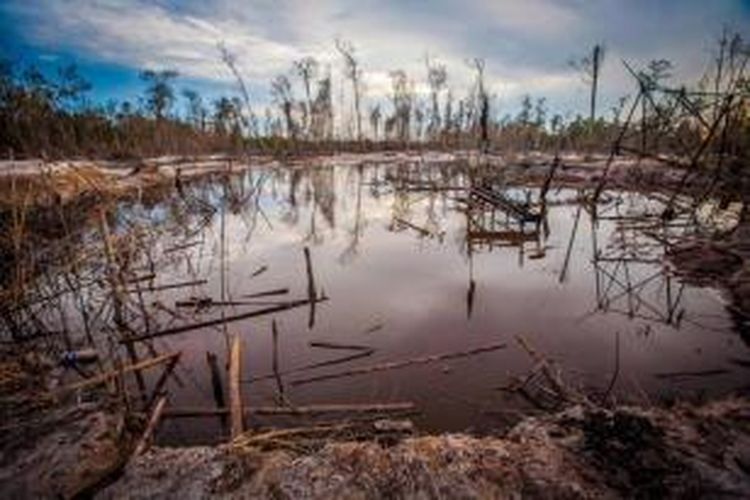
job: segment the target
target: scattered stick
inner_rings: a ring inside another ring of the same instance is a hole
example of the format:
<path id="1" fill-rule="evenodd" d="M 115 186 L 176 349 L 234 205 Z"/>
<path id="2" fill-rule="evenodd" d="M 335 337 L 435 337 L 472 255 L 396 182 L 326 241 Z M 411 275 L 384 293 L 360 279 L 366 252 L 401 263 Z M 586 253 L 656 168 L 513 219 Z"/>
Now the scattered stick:
<path id="1" fill-rule="evenodd" d="M 726 369 L 711 369 L 707 370 L 693 371 L 671 372 L 658 373 L 654 375 L 656 378 L 663 379 L 672 379 L 676 378 L 697 377 L 712 376 L 721 375 L 729 373 L 731 372 Z"/>
<path id="2" fill-rule="evenodd" d="M 168 361 L 161 375 L 155 384 L 147 404 L 146 407 L 150 407 L 158 397 L 162 395 L 162 391 L 168 380 L 172 376 L 179 361 L 181 352 L 177 356 Z"/>
<path id="3" fill-rule="evenodd" d="M 266 380 L 279 376 L 284 375 L 284 376 L 307 371 L 315 369 L 344 363 L 371 356 L 375 352 L 374 349 L 342 357 L 310 364 L 280 372 L 278 374 L 272 373 L 254 377 L 243 380 L 243 383 L 254 383 L 259 381 Z"/>
<path id="4" fill-rule="evenodd" d="M 146 275 L 133 277 L 126 280 L 126 283 L 131 284 L 137 283 L 145 281 L 149 281 L 156 278 L 155 274 L 151 273 Z"/>
<path id="5" fill-rule="evenodd" d="M 424 364 L 441 361 L 471 356 L 503 349 L 508 346 L 504 343 L 497 343 L 465 351 L 433 355 L 394 362 L 388 362 L 338 373 L 316 376 L 305 379 L 299 379 L 291 382 L 292 385 L 301 385 L 316 382 L 383 371 L 392 370 L 414 365 Z"/>
<path id="6" fill-rule="evenodd" d="M 131 289 L 127 290 L 127 293 L 154 292 L 163 290 L 203 285 L 207 283 L 207 280 L 203 279 L 198 280 L 194 280 L 185 282 L 174 283 L 151 286 L 139 290 L 137 289 Z"/>
<path id="7" fill-rule="evenodd" d="M 190 242 L 173 246 L 164 250 L 164 254 L 167 254 L 172 253 L 190 248 L 198 245 L 202 243 L 201 241 L 193 241 L 195 242 Z"/>
<path id="8" fill-rule="evenodd" d="M 422 236 L 429 236 L 433 234 L 430 231 L 424 228 L 418 226 L 404 219 L 398 217 L 394 217 L 394 221 L 400 225 L 404 226 L 413 230 L 420 234 Z"/>
<path id="9" fill-rule="evenodd" d="M 285 304 L 288 302 L 280 301 L 216 301 L 210 298 L 201 298 L 197 299 L 192 299 L 175 302 L 175 307 L 182 308 L 198 308 L 221 307 L 248 306 L 273 306 Z"/>
<path id="10" fill-rule="evenodd" d="M 307 305 L 309 304 L 309 300 L 296 300 L 263 309 L 251 311 L 235 315 L 174 327 L 159 331 L 138 335 L 134 335 L 120 341 L 120 343 L 124 343 L 140 341 L 147 339 L 173 335 L 232 322 L 275 313 Z M 325 297 L 321 297 L 315 302 L 323 302 L 328 299 Z"/>
<path id="11" fill-rule="evenodd" d="M 383 329 L 384 328 L 384 324 L 380 323 L 374 325 L 367 328 L 364 332 L 365 333 L 370 334 L 368 333 L 373 333 Z"/>
<path id="12" fill-rule="evenodd" d="M 268 270 L 268 266 L 267 265 L 263 265 L 254 271 L 249 277 L 254 278 L 264 273 Z"/>
<path id="13" fill-rule="evenodd" d="M 285 394 L 285 390 L 279 371 L 279 359 L 278 336 L 278 330 L 275 318 L 272 322 L 272 370 L 275 377 L 277 389 L 277 404 L 288 404 Z"/>
<path id="14" fill-rule="evenodd" d="M 110 380 L 119 378 L 122 375 L 132 372 L 139 372 L 169 361 L 180 356 L 182 352 L 178 352 L 167 354 L 122 367 L 77 383 L 65 386 L 60 389 L 60 392 L 68 392 L 100 385 Z"/>
<path id="15" fill-rule="evenodd" d="M 619 376 L 620 370 L 620 332 L 616 330 L 615 335 L 615 365 L 611 379 L 603 397 L 603 400 L 606 401 L 611 393 Z"/>
<path id="16" fill-rule="evenodd" d="M 372 350 L 372 348 L 368 346 L 361 345 L 345 344 L 341 344 L 323 341 L 312 341 L 308 343 L 311 347 L 338 350 L 366 351 Z"/>
<path id="17" fill-rule="evenodd" d="M 284 295 L 289 293 L 289 288 L 278 288 L 280 289 L 275 289 L 267 291 L 254 293 L 250 294 L 245 294 L 241 296 L 244 298 L 256 298 L 268 296 L 279 295 Z"/>
<path id="18" fill-rule="evenodd" d="M 289 407 L 272 406 L 268 407 L 250 407 L 244 408 L 244 415 L 279 416 L 308 416 L 339 413 L 354 414 L 389 413 L 395 413 L 416 411 L 416 405 L 411 402 L 393 403 L 347 404 L 330 404 Z M 229 414 L 229 410 L 225 408 L 203 408 L 183 407 L 167 410 L 164 414 L 164 418 L 190 418 L 220 416 Z"/>
<path id="19" fill-rule="evenodd" d="M 221 377 L 221 373 L 218 365 L 217 356 L 213 353 L 207 350 L 206 354 L 206 358 L 210 373 L 211 379 L 212 391 L 217 408 L 226 409 L 226 405 Z"/>
<path id="20" fill-rule="evenodd" d="M 304 247 L 304 254 L 305 258 L 308 287 L 308 298 L 310 306 L 308 327 L 310 330 L 314 326 L 315 318 L 315 307 L 317 294 L 315 285 L 311 259 L 310 255 L 310 251 L 308 247 Z"/>
<path id="21" fill-rule="evenodd" d="M 146 452 L 150 447 L 157 427 L 161 419 L 167 400 L 163 395 L 158 401 L 155 406 L 145 430 L 136 447 L 133 456 L 139 456 Z"/>

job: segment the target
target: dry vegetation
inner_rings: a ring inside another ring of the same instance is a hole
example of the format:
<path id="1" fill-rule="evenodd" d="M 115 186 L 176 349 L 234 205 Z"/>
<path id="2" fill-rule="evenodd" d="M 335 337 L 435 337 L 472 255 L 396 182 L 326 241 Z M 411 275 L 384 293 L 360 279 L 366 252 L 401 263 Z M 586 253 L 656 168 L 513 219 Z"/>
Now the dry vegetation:
<path id="1" fill-rule="evenodd" d="M 230 416 L 233 441 L 221 449 L 146 452 L 165 408 L 165 385 L 180 364 L 180 352 L 164 352 L 154 339 L 210 327 L 227 336 L 229 322 L 301 307 L 309 308 L 312 325 L 316 304 L 328 300 L 315 284 L 309 253 L 305 248 L 308 294 L 300 300 L 281 300 L 273 307 L 202 321 L 186 321 L 177 308 L 143 298 L 163 288 L 192 288 L 199 280 L 165 284 L 159 274 L 208 225 L 219 219 L 221 295 L 212 305 L 225 304 L 225 210 L 244 213 L 251 227 L 262 218 L 260 179 L 242 185 L 235 174 L 268 153 L 306 154 L 349 149 L 363 153 L 385 149 L 479 149 L 480 155 L 451 155 L 445 179 L 405 175 L 386 179 L 398 197 L 451 190 L 465 194 L 467 220 L 493 219 L 499 207 L 539 233 L 546 213 L 547 192 L 554 183 L 578 188 L 576 219 L 568 253 L 582 212 L 596 221 L 599 200 L 612 185 L 654 191 L 661 213 L 638 216 L 682 270 L 692 278 L 706 269 L 692 269 L 685 252 L 731 254 L 732 266 L 721 260 L 709 275 L 736 293 L 737 314 L 746 315 L 750 284 L 747 205 L 750 144 L 750 82 L 745 74 L 750 52 L 739 37 L 722 37 L 711 73 L 693 87 L 668 85 L 670 63 L 658 60 L 631 72 L 637 90 L 606 118 L 597 115 L 597 92 L 604 51 L 598 46 L 577 65 L 591 84 L 590 116 L 566 122 L 557 116 L 548 119 L 545 100 L 525 98 L 518 117 L 500 117 L 484 78 L 484 61 L 472 60 L 475 81 L 467 96 L 454 100 L 445 66 L 427 59 L 428 99 L 415 93 L 413 80 L 403 71 L 393 71 L 391 99 L 366 110 L 361 64 L 351 43 L 337 41 L 353 103 L 352 113 L 333 109 L 333 79 L 311 57 L 293 63 L 293 71 L 272 81 L 273 109 L 258 117 L 232 54 L 222 48 L 222 59 L 241 85 L 240 98 L 220 98 L 208 106 L 195 91 L 182 91 L 183 105 L 177 106 L 176 72 L 144 72 L 145 98 L 138 107 L 126 102 L 98 108 L 84 98 L 90 86 L 70 67 L 51 80 L 33 68 L 4 68 L 0 80 L 0 147 L 16 169 L 20 158 L 43 157 L 25 172 L 3 174 L 0 208 L 0 336 L 4 346 L 1 373 L 4 457 L 22 470 L 37 458 L 13 437 L 19 432 L 40 437 L 40 446 L 52 447 L 57 423 L 76 424 L 80 397 L 94 398 L 93 419 L 103 426 L 105 467 L 70 486 L 52 481 L 26 484 L 68 496 L 99 486 L 122 467 L 133 447 L 132 428 L 142 437 L 132 467 L 105 495 L 184 493 L 242 495 L 254 493 L 292 497 L 407 495 L 442 496 L 561 495 L 601 497 L 632 493 L 645 496 L 748 495 L 748 438 L 746 402 L 731 401 L 702 408 L 684 407 L 676 411 L 609 408 L 608 394 L 596 403 L 564 386 L 557 372 L 540 356 L 529 380 L 546 380 L 545 393 L 556 397 L 555 409 L 572 406 L 566 413 L 524 422 L 507 436 L 482 440 L 466 436 L 402 439 L 414 430 L 407 424 L 380 420 L 257 433 L 245 429 L 238 385 L 241 365 L 231 360 L 229 401 L 211 414 Z M 28 373 L 55 371 L 62 354 L 95 349 L 95 364 L 76 373 L 34 382 Z M 47 160 L 60 157 L 139 158 L 160 155 L 205 155 L 213 152 L 228 156 L 216 160 L 55 163 Z M 731 230 L 702 230 L 698 210 L 709 202 L 720 212 L 733 204 L 743 206 Z M 158 221 L 123 216 L 120 206 L 167 200 L 165 217 Z M 540 189 L 538 200 L 519 203 L 504 198 L 500 176 Z M 312 181 L 325 218 L 334 218 L 324 203 L 333 197 L 324 171 Z M 461 356 L 465 352 L 368 366 L 364 373 Z M 431 237 L 430 230 L 394 218 L 394 224 Z M 173 236 L 170 249 L 157 244 L 162 233 Z M 232 157 L 256 155 L 238 169 Z M 232 337 L 232 359 L 241 359 L 240 346 Z M 26 357 L 29 345 L 44 358 Z M 472 233 L 485 244 L 488 230 Z M 111 420 L 98 411 L 116 409 Z M 79 421 L 74 431 L 88 439 Z M 39 411 L 39 422 L 26 418 Z"/>

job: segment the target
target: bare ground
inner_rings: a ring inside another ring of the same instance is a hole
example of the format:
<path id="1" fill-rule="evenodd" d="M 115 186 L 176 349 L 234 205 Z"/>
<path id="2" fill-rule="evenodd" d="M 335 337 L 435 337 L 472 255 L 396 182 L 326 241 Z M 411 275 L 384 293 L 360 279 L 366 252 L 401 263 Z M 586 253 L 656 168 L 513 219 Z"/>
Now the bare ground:
<path id="1" fill-rule="evenodd" d="M 0 161 L 0 189 L 6 204 L 26 202 L 34 204 L 67 201 L 91 194 L 105 194 L 109 196 L 121 196 L 141 190 L 174 185 L 177 178 L 188 180 L 230 170 L 236 172 L 257 166 L 300 166 L 355 165 L 361 163 L 392 164 L 414 162 L 424 162 L 436 164 L 463 161 L 471 165 L 482 165 L 503 170 L 510 181 L 540 181 L 544 179 L 553 160 L 553 155 L 541 153 L 518 155 L 480 155 L 471 151 L 438 152 L 432 151 L 407 151 L 405 152 L 345 153 L 328 156 L 293 157 L 280 160 L 267 156 L 247 158 L 234 158 L 222 156 L 198 157 L 167 157 L 130 161 L 103 161 L 85 160 L 48 162 L 39 160 Z M 610 187 L 657 187 L 661 189 L 675 185 L 680 181 L 683 171 L 655 160 L 624 157 L 611 162 L 607 175 Z M 606 156 L 585 157 L 576 153 L 561 156 L 561 167 L 555 175 L 555 183 L 583 187 L 598 183 L 607 164 Z M 30 181 L 36 196 L 30 200 L 23 200 L 26 192 L 24 181 Z M 15 178 L 17 185 L 14 190 L 10 180 Z"/>
<path id="2" fill-rule="evenodd" d="M 299 453 L 285 449 L 267 450 L 232 446 L 187 448 L 156 448 L 133 460 L 119 480 L 98 494 L 102 498 L 389 498 L 610 498 L 630 497 L 653 498 L 737 498 L 750 496 L 750 408 L 745 400 L 725 400 L 699 407 L 681 406 L 671 409 L 620 408 L 613 411 L 592 407 L 576 406 L 552 416 L 525 419 L 505 436 L 480 438 L 459 434 L 407 438 L 396 444 L 367 441 L 332 442 L 311 453 Z"/>

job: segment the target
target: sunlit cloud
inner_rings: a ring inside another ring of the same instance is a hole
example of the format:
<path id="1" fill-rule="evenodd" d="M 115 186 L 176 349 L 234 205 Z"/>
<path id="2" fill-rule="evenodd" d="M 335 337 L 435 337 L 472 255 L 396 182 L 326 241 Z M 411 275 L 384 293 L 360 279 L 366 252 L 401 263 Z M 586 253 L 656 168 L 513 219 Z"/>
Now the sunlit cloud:
<path id="1" fill-rule="evenodd" d="M 653 58 L 669 58 L 675 62 L 679 77 L 694 78 L 704 69 L 710 46 L 725 23 L 747 31 L 750 15 L 741 1 L 720 0 L 709 3 L 695 0 L 654 2 L 642 0 L 623 1 L 553 0 L 500 1 L 496 0 L 435 1 L 431 2 L 399 1 L 289 0 L 248 2 L 233 0 L 172 2 L 132 0 L 40 0 L 32 3 L 10 0 L 0 10 L 3 16 L 22 24 L 25 41 L 47 55 L 58 49 L 90 59 L 135 68 L 174 68 L 187 77 L 225 84 L 233 78 L 222 64 L 217 46 L 221 42 L 237 56 L 238 66 L 250 84 L 260 88 L 278 74 L 291 71 L 291 61 L 309 55 L 317 57 L 336 79 L 342 78 L 333 42 L 338 36 L 353 41 L 365 72 L 364 81 L 370 98 L 385 98 L 390 90 L 390 71 L 403 68 L 411 77 L 418 91 L 424 91 L 425 59 L 427 55 L 448 65 L 450 85 L 458 95 L 472 84 L 473 74 L 465 60 L 475 57 L 486 59 L 486 74 L 493 91 L 508 103 L 524 94 L 547 95 L 552 99 L 573 103 L 584 85 L 566 62 L 582 55 L 595 43 L 604 42 L 609 51 L 601 88 L 605 99 L 630 91 L 630 82 L 619 61 L 620 57 L 644 63 Z"/>

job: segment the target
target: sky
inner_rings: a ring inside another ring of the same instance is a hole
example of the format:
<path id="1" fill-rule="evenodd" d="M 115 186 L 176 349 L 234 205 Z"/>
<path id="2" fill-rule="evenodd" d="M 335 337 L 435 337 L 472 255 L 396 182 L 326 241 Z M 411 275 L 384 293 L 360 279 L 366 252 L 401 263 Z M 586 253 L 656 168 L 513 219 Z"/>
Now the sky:
<path id="1" fill-rule="evenodd" d="M 468 59 L 484 58 L 488 85 L 495 97 L 499 115 L 516 113 L 522 96 L 546 97 L 552 111 L 569 115 L 586 110 L 588 90 L 582 77 L 568 62 L 583 57 L 595 43 L 603 43 L 607 52 L 601 78 L 602 109 L 606 110 L 620 96 L 633 92 L 635 87 L 623 68 L 622 59 L 640 67 L 653 59 L 669 59 L 675 64 L 674 81 L 695 80 L 705 72 L 723 28 L 740 33 L 750 40 L 750 0 L 217 0 L 3 0 L 0 4 L 0 56 L 22 63 L 33 63 L 48 71 L 73 61 L 94 87 L 91 98 L 95 101 L 135 99 L 145 87 L 137 76 L 142 69 L 177 69 L 181 75 L 177 87 L 192 87 L 210 97 L 237 91 L 231 73 L 222 65 L 217 45 L 222 42 L 234 54 L 254 100 L 264 103 L 269 101 L 269 81 L 278 74 L 290 74 L 293 60 L 312 55 L 330 67 L 335 82 L 342 77 L 342 67 L 333 42 L 337 38 L 347 39 L 355 46 L 364 74 L 365 90 L 370 101 L 388 96 L 390 70 L 405 69 L 420 92 L 425 91 L 425 57 L 446 65 L 453 94 L 462 95 L 471 83 Z"/>

